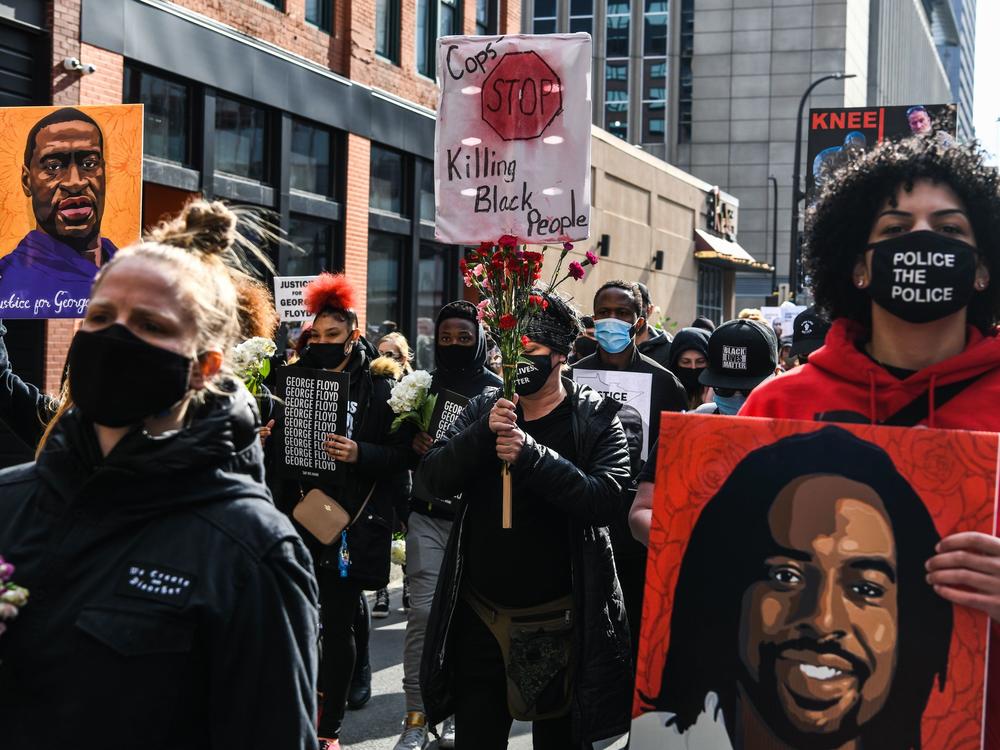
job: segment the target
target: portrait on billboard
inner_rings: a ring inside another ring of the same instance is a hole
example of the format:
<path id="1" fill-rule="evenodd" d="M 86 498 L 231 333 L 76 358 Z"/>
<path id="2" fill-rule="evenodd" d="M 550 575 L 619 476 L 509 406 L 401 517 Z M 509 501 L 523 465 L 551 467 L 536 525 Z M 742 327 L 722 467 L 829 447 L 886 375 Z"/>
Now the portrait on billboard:
<path id="1" fill-rule="evenodd" d="M 651 537 L 630 748 L 636 749 L 749 750 L 753 748 L 947 750 L 981 749 L 988 634 L 987 615 L 948 603 L 927 582 L 925 564 L 942 538 L 958 531 L 993 532 L 996 499 L 997 435 L 870 426 L 824 426 L 812 422 L 663 414 Z"/>
<path id="2" fill-rule="evenodd" d="M 140 233 L 142 162 L 142 105 L 106 106 L 0 108 L 0 125 L 7 136 L 0 148 L 0 182 L 4 187 L 0 212 L 0 316 L 7 318 L 80 318 L 85 314 L 90 288 L 99 267 L 111 259 L 118 248 L 138 239 Z"/>

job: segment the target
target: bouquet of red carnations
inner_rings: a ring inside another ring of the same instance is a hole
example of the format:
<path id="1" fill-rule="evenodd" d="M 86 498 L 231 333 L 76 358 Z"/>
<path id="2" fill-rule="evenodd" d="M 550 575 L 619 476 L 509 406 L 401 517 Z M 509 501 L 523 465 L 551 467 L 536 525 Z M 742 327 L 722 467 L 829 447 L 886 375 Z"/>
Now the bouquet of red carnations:
<path id="1" fill-rule="evenodd" d="M 478 305 L 480 320 L 493 334 L 501 353 L 504 398 L 512 401 L 515 391 L 517 365 L 523 361 L 523 354 L 528 341 L 525 333 L 529 319 L 546 308 L 548 303 L 535 284 L 540 280 L 546 246 L 540 252 L 530 251 L 513 236 L 503 236 L 496 242 L 485 242 L 459 262 L 466 286 L 475 288 L 483 300 Z M 570 261 L 566 274 L 560 278 L 563 262 L 574 247 L 567 241 L 563 246 L 546 292 L 551 293 L 564 281 L 570 278 L 581 280 L 585 273 L 584 266 L 597 264 L 598 258 L 588 251 L 584 261 Z M 508 465 L 502 468 L 503 490 L 503 528 L 511 528 L 511 479 Z"/>
<path id="2" fill-rule="evenodd" d="M 11 582 L 15 567 L 0 557 L 0 636 L 6 628 L 6 622 L 14 619 L 20 610 L 28 601 L 28 590 Z"/>

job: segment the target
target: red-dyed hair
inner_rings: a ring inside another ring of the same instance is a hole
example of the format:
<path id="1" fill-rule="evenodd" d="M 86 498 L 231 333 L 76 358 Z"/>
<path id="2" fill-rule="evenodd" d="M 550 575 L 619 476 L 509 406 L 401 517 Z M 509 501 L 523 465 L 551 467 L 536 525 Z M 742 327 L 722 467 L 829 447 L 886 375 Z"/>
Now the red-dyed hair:
<path id="1" fill-rule="evenodd" d="M 315 317 L 325 310 L 342 310 L 348 312 L 353 312 L 356 302 L 356 291 L 351 283 L 344 274 L 335 274 L 327 272 L 321 274 L 304 288 L 303 293 L 304 304 L 308 312 Z"/>

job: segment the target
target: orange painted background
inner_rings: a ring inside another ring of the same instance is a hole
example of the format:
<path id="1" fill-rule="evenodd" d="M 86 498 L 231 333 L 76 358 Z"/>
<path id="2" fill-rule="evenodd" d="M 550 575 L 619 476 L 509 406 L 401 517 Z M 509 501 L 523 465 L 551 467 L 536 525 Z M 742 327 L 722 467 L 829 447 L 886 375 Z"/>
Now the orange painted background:
<path id="1" fill-rule="evenodd" d="M 143 117 L 142 104 L 87 106 L 74 107 L 93 118 L 103 130 L 106 179 L 105 206 L 100 236 L 107 237 L 118 249 L 136 241 L 140 234 L 142 182 L 142 147 Z M 0 108 L 0 131 L 4 136 L 0 141 L 0 257 L 8 254 L 35 225 L 30 198 L 24 195 L 21 178 L 27 135 L 38 120 L 62 106 Z"/>
<path id="2" fill-rule="evenodd" d="M 747 453 L 794 434 L 812 432 L 831 426 L 827 423 L 663 413 L 661 424 L 653 519 L 650 539 L 634 708 L 635 716 L 640 710 L 638 695 L 659 695 L 662 672 L 669 645 L 673 594 L 687 542 L 701 511 Z M 960 531 L 994 532 L 999 435 L 985 433 L 840 424 L 836 425 L 882 448 L 923 500 L 941 537 Z M 980 747 L 988 626 L 986 614 L 956 606 L 945 690 L 932 690 L 922 723 L 923 750 L 976 750 Z"/>

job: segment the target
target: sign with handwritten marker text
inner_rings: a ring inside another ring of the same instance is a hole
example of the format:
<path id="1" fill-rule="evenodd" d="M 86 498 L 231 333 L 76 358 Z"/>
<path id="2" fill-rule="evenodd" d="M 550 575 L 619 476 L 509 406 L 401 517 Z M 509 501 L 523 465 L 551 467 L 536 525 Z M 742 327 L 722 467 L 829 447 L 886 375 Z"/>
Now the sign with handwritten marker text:
<path id="1" fill-rule="evenodd" d="M 528 244 L 584 240 L 590 234 L 591 39 L 588 33 L 487 37 L 449 36 L 439 39 L 438 72 L 441 89 L 437 120 L 435 175 L 436 237 L 443 242 L 472 245 L 509 234 Z"/>

